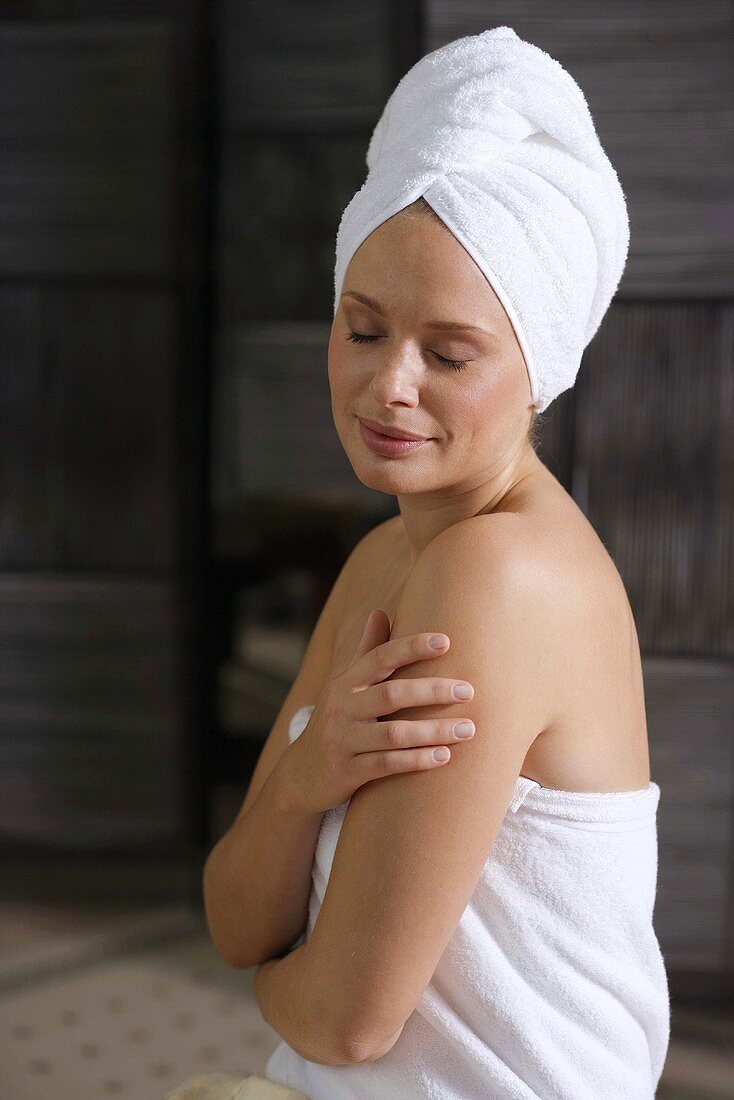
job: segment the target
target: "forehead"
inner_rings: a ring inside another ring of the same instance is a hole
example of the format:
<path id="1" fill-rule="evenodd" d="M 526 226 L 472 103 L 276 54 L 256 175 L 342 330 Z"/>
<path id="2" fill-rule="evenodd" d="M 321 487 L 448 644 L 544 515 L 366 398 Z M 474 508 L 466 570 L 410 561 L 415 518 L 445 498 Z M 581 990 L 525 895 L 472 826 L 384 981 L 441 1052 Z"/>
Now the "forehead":
<path id="1" fill-rule="evenodd" d="M 480 327 L 498 335 L 507 335 L 513 330 L 502 304 L 491 285 L 470 254 L 445 226 L 431 218 L 402 211 L 373 230 L 352 256 L 346 270 L 342 292 L 356 291 L 364 305 L 373 307 L 376 302 L 385 316 L 409 314 L 418 318 L 424 323 L 429 320 L 448 321 L 447 332 L 456 324 Z M 344 296 L 342 302 L 357 305 L 357 299 Z"/>

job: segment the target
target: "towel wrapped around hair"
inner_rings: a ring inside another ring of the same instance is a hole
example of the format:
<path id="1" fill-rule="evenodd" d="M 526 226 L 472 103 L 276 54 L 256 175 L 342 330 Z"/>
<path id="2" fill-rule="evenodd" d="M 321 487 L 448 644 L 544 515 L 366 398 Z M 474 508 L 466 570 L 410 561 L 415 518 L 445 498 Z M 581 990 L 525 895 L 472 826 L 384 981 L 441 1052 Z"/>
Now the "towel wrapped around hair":
<path id="1" fill-rule="evenodd" d="M 455 40 L 423 56 L 397 83 L 377 123 L 367 149 L 368 178 L 346 206 L 337 231 L 334 312 L 338 307 L 348 263 L 362 242 L 382 223 L 422 195 L 482 270 L 504 307 L 525 358 L 533 404 L 540 411 L 575 382 L 583 352 L 597 330 L 617 288 L 627 260 L 630 231 L 624 194 L 616 173 L 602 147 L 583 92 L 562 65 L 538 47 L 520 38 L 510 26 L 501 26 Z"/>

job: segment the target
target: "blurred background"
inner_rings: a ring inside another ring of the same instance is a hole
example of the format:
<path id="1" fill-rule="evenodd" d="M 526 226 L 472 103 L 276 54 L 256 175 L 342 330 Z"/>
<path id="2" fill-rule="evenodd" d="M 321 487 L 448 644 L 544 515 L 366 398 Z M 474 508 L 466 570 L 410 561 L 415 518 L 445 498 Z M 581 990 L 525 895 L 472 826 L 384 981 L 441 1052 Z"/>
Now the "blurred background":
<path id="1" fill-rule="evenodd" d="M 538 454 L 583 509 L 617 564 L 633 606 L 643 657 L 653 779 L 661 786 L 656 929 L 668 970 L 673 1005 L 671 1046 L 659 1097 L 734 1098 L 734 12 L 730 0 L 559 0 L 552 4 L 530 0 L 311 0 L 128 0 L 1 0 L 0 25 L 0 1098 L 73 1100 L 118 1095 L 154 1100 L 193 1071 L 260 1072 L 277 1040 L 251 997 L 252 973 L 227 968 L 210 947 L 202 918 L 201 871 L 205 857 L 239 810 L 256 760 L 298 668 L 321 607 L 348 553 L 367 530 L 398 511 L 396 500 L 363 487 L 352 471 L 333 427 L 326 361 L 333 296 L 334 239 L 342 211 L 365 177 L 368 138 L 396 81 L 424 54 L 457 37 L 505 23 L 558 59 L 579 82 L 628 199 L 632 248 L 617 296 L 587 352 L 576 384 L 542 414 Z"/>

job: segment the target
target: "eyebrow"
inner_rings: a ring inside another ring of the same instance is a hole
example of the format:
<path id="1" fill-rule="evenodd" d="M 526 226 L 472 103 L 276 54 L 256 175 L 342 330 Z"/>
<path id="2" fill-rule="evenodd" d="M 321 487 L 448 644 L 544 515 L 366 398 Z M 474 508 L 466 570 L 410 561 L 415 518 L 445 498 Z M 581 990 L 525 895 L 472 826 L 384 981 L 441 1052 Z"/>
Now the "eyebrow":
<path id="1" fill-rule="evenodd" d="M 437 320 L 426 322 L 426 327 L 446 331 L 476 331 L 492 337 L 496 334 L 488 330 L 475 325 L 459 322 Z M 342 297 L 347 296 L 355 299 L 370 308 L 383 317 L 387 316 L 382 306 L 375 300 L 363 294 L 352 291 L 343 291 Z"/>

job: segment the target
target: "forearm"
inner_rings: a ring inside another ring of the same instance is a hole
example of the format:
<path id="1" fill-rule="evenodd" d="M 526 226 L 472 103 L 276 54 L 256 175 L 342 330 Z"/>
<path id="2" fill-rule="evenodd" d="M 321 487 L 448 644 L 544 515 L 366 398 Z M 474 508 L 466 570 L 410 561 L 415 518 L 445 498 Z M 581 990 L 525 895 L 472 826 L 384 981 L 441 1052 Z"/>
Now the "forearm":
<path id="1" fill-rule="evenodd" d="M 207 921 L 214 945 L 225 960 L 235 967 L 246 968 L 270 959 L 286 950 L 299 935 L 307 921 L 313 859 L 322 817 L 321 813 L 304 812 L 293 807 L 289 795 L 287 766 L 284 757 L 270 774 L 252 805 L 230 828 L 211 851 L 204 866 L 203 891 Z"/>
<path id="2" fill-rule="evenodd" d="M 264 1019 L 294 1050 L 307 1060 L 328 1065 L 347 1064 L 353 1060 L 346 1046 L 345 1038 L 338 1033 L 338 1012 L 333 1007 L 337 998 L 326 999 L 319 990 L 318 975 L 314 974 L 307 944 L 303 944 L 282 958 L 269 960 L 257 968 L 254 984 L 254 993 Z"/>

